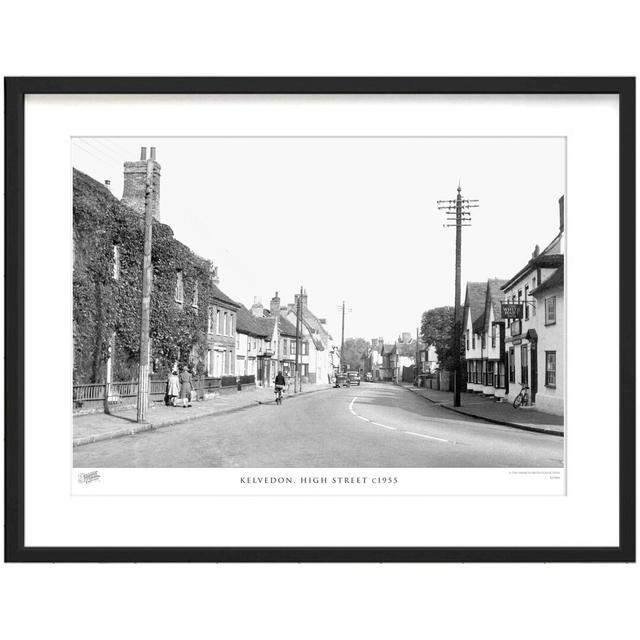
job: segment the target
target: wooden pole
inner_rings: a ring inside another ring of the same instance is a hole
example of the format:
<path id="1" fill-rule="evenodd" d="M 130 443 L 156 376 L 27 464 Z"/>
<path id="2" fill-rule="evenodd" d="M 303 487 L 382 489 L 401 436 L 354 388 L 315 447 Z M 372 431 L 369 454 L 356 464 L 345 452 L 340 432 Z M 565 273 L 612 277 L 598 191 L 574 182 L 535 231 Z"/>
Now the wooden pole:
<path id="1" fill-rule="evenodd" d="M 343 361 L 344 355 L 344 337 L 345 315 L 345 303 L 343 300 L 342 307 L 342 322 L 341 341 L 340 364 L 340 371 L 342 372 L 346 371 L 344 360 Z"/>
<path id="2" fill-rule="evenodd" d="M 150 327 L 150 298 L 153 272 L 151 259 L 152 239 L 152 227 L 153 219 L 151 201 L 151 195 L 153 191 L 153 162 L 150 158 L 147 162 L 147 172 L 145 198 L 145 216 L 142 295 L 140 341 L 140 353 L 137 404 L 137 422 L 142 423 L 147 422 L 147 416 L 149 397 L 149 377 L 150 343 L 149 331 Z"/>
<path id="3" fill-rule="evenodd" d="M 460 347 L 461 329 L 460 309 L 461 287 L 461 261 L 462 219 L 462 205 L 461 188 L 458 184 L 456 203 L 456 243 L 455 266 L 455 295 L 454 318 L 454 335 L 453 354 L 455 367 L 454 382 L 454 407 L 460 407 L 460 383 L 461 361 Z"/>

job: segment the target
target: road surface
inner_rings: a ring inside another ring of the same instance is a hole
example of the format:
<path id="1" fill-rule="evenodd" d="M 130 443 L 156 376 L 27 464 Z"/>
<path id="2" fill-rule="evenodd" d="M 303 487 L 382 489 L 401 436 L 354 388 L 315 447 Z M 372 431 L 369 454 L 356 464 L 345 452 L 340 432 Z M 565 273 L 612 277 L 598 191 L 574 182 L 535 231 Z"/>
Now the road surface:
<path id="1" fill-rule="evenodd" d="M 274 403 L 252 407 L 227 415 L 206 417 L 191 422 L 74 448 L 74 466 L 98 468 L 121 467 L 396 467 L 563 467 L 564 438 L 495 425 L 451 412 L 392 384 L 364 383 L 358 387 L 331 389 L 294 398 L 286 397 L 281 407 Z"/>

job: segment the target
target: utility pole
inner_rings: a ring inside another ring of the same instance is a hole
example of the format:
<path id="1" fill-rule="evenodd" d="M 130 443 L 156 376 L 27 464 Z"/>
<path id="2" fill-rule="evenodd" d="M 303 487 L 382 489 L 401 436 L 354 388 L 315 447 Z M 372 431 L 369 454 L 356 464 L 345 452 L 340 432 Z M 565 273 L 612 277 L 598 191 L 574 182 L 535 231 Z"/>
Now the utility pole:
<path id="1" fill-rule="evenodd" d="M 295 363 L 294 392 L 297 393 L 302 390 L 302 378 L 300 370 L 301 362 L 301 341 L 302 319 L 302 301 L 303 289 L 301 286 L 296 306 L 296 354 Z"/>
<path id="2" fill-rule="evenodd" d="M 151 195 L 153 191 L 153 159 L 148 159 L 147 164 L 145 199 L 145 217 L 142 294 L 141 315 L 140 346 L 137 405 L 137 423 L 147 423 L 147 416 L 149 396 L 150 328 L 150 298 L 153 272 L 151 259 L 152 241 L 152 225 L 153 221 Z"/>
<path id="3" fill-rule="evenodd" d="M 416 354 L 415 377 L 415 384 L 417 387 L 419 382 L 420 366 L 420 361 L 419 338 L 419 329 L 417 326 L 416 331 Z"/>
<path id="4" fill-rule="evenodd" d="M 353 309 L 345 307 L 345 301 L 343 300 L 341 307 L 338 307 L 339 311 L 341 308 L 342 318 L 341 345 L 340 356 L 340 371 L 344 373 L 347 369 L 345 365 L 344 358 L 344 337 L 345 317 L 345 313 L 350 313 Z"/>
<path id="5" fill-rule="evenodd" d="M 447 222 L 443 227 L 456 227 L 455 274 L 455 288 L 454 323 L 452 353 L 455 365 L 454 378 L 454 407 L 460 407 L 460 389 L 462 377 L 461 346 L 461 311 L 460 307 L 461 287 L 461 255 L 462 227 L 471 226 L 471 218 L 470 207 L 479 207 L 476 200 L 462 199 L 460 182 L 457 189 L 457 196 L 455 200 L 437 200 L 438 209 L 445 211 Z"/>

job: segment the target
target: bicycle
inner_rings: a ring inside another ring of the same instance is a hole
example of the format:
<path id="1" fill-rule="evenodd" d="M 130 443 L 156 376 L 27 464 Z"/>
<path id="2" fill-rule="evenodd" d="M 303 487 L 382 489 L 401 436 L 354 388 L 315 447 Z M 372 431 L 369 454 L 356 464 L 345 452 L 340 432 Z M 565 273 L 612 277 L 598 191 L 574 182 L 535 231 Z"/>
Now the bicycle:
<path id="1" fill-rule="evenodd" d="M 283 401 L 283 387 L 278 385 L 275 390 L 276 397 L 275 401 L 277 405 L 281 405 Z"/>
<path id="2" fill-rule="evenodd" d="M 528 406 L 529 402 L 529 386 L 525 384 L 526 385 L 522 385 L 522 388 L 518 395 L 515 398 L 513 402 L 513 407 L 518 408 L 521 406 Z"/>

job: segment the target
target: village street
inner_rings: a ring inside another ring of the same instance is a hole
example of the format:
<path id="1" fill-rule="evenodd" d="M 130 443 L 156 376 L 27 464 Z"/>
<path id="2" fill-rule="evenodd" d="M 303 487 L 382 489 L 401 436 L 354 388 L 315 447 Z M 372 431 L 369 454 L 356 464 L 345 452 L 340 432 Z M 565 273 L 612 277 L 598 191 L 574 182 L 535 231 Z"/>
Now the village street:
<path id="1" fill-rule="evenodd" d="M 228 415 L 204 417 L 190 422 L 74 448 L 74 466 L 86 468 L 127 467 L 484 467 L 562 467 L 564 438 L 492 424 L 448 411 L 400 387 L 389 384 L 364 383 L 350 388 L 330 389 L 295 398 L 286 397 L 281 407 L 272 403 L 256 406 Z"/>

